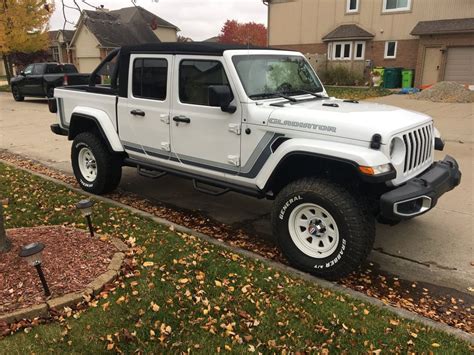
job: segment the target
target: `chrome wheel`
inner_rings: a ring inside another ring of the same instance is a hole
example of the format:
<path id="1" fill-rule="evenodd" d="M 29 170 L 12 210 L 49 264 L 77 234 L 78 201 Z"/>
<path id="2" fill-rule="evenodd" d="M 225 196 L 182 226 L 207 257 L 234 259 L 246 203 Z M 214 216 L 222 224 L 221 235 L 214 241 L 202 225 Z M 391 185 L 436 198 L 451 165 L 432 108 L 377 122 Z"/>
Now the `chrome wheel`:
<path id="1" fill-rule="evenodd" d="M 91 150 L 87 147 L 83 147 L 79 152 L 78 157 L 78 163 L 80 171 L 83 177 L 89 182 L 94 182 L 97 177 L 97 165 L 95 157 Z"/>
<path id="2" fill-rule="evenodd" d="M 288 226 L 290 235 L 293 242 L 297 247 L 301 251 L 310 257 L 319 259 L 329 257 L 336 249 L 339 242 L 339 231 L 336 222 L 330 213 L 325 209 L 318 205 L 311 203 L 306 203 L 298 206 L 291 213 L 288 220 Z"/>

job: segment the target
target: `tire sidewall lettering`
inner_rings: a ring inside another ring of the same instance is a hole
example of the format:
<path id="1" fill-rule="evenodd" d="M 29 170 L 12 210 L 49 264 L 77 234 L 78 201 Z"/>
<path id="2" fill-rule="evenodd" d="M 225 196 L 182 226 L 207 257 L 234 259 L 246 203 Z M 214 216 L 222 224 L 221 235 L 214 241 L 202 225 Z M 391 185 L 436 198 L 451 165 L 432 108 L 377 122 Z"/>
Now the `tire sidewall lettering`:
<path id="1" fill-rule="evenodd" d="M 296 202 L 301 200 L 304 198 L 300 195 L 296 195 L 296 196 L 289 198 L 283 206 L 281 210 L 280 209 L 279 218 L 280 220 L 284 220 L 286 211 L 287 211 L 290 206 Z"/>

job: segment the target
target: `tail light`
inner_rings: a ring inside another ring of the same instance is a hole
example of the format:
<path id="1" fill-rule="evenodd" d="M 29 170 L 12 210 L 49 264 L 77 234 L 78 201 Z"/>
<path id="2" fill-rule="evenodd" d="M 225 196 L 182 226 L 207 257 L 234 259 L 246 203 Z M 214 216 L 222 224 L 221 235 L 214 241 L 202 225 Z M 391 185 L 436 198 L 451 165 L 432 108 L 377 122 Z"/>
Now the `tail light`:
<path id="1" fill-rule="evenodd" d="M 64 75 L 63 82 L 63 86 L 67 86 L 68 84 L 68 76 L 66 75 Z"/>

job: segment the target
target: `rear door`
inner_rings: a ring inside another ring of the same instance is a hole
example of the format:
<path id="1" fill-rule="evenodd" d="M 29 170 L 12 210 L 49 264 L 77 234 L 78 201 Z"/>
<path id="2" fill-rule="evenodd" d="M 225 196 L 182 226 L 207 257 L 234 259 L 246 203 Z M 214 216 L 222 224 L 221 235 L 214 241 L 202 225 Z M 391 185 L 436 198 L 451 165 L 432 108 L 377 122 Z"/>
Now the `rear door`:
<path id="1" fill-rule="evenodd" d="M 241 109 L 239 100 L 234 98 L 233 104 L 238 108 L 235 113 L 223 112 L 220 107 L 213 107 L 209 105 L 208 89 L 210 85 L 229 85 L 235 96 L 236 91 L 233 85 L 229 82 L 223 58 L 215 57 L 177 55 L 174 64 L 173 92 L 175 97 L 173 101 L 171 115 L 171 141 L 172 151 L 182 163 L 191 167 L 200 167 L 223 173 L 237 174 L 240 170 L 240 143 Z"/>
<path id="2" fill-rule="evenodd" d="M 28 76 L 28 83 L 29 89 L 28 89 L 31 95 L 38 96 L 44 96 L 43 83 L 43 75 L 45 74 L 46 68 L 46 64 L 34 64 L 33 72 L 32 75 Z"/>
<path id="3" fill-rule="evenodd" d="M 131 156 L 136 155 L 154 160 L 161 159 L 168 159 L 170 155 L 170 129 L 169 120 L 171 96 L 171 86 L 170 81 L 172 69 L 173 57 L 169 55 L 141 54 L 132 54 L 130 58 L 128 81 L 128 95 L 127 99 L 120 98 L 118 105 L 119 127 L 119 134 L 125 149 Z"/>

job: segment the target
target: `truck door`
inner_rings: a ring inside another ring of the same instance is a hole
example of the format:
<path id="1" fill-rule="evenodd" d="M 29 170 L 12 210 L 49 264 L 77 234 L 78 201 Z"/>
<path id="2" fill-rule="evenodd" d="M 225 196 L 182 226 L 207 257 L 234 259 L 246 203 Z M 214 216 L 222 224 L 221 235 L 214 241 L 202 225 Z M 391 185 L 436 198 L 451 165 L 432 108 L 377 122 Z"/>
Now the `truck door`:
<path id="1" fill-rule="evenodd" d="M 45 74 L 46 64 L 34 64 L 33 73 L 27 77 L 27 85 L 29 86 L 28 90 L 30 95 L 37 96 L 43 96 L 45 95 L 43 89 L 43 75 Z"/>
<path id="2" fill-rule="evenodd" d="M 225 68 L 225 63 L 222 58 L 211 57 L 176 55 L 174 66 L 173 88 L 174 96 L 171 113 L 171 145 L 172 151 L 183 164 L 191 166 L 209 169 L 224 173 L 237 174 L 240 169 L 240 143 L 241 109 L 239 100 L 235 98 L 232 103 L 238 108 L 234 113 L 223 112 L 220 107 L 213 107 L 209 105 L 208 89 L 210 85 L 229 85 L 235 96 L 236 91 L 228 79 Z"/>
<path id="3" fill-rule="evenodd" d="M 31 64 L 27 66 L 23 72 L 23 77 L 19 83 L 20 84 L 18 84 L 22 93 L 30 95 L 33 94 L 32 89 L 32 83 L 31 76 L 33 75 L 34 65 L 35 64 Z"/>
<path id="4" fill-rule="evenodd" d="M 119 98 L 118 109 L 119 134 L 125 149 L 131 155 L 144 156 L 151 159 L 168 159 L 170 155 L 170 127 L 169 120 L 171 96 L 171 87 L 170 80 L 172 69 L 173 56 L 169 55 L 139 54 L 132 54 L 130 60 L 128 82 L 128 99 Z"/>

